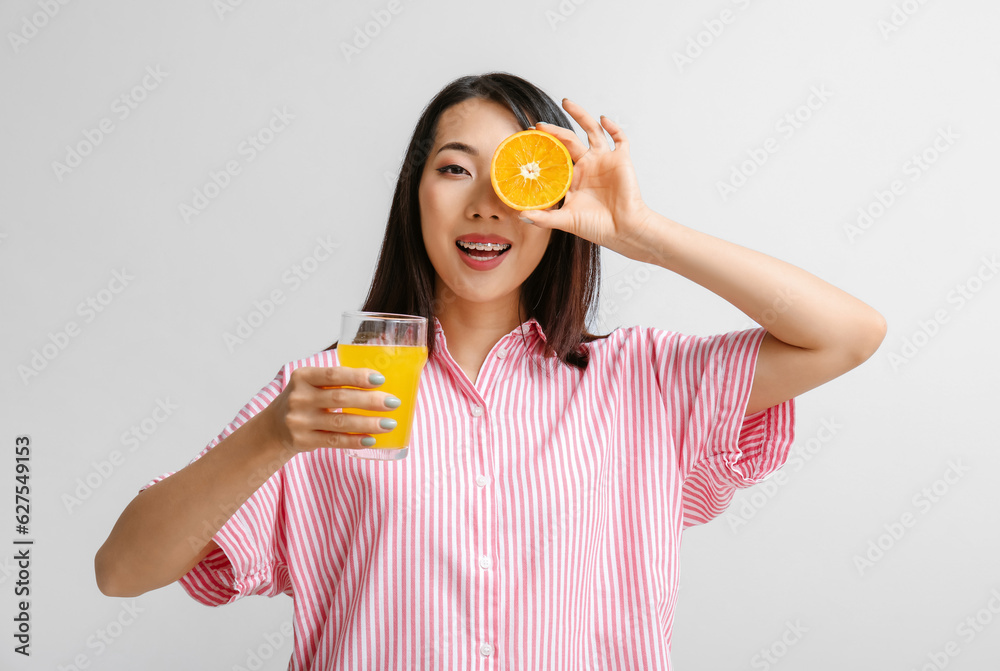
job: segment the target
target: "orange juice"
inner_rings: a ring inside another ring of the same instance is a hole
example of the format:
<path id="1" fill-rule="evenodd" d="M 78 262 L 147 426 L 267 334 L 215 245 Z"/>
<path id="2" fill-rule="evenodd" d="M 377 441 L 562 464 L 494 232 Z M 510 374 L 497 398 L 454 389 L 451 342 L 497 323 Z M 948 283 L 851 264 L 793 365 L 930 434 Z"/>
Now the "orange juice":
<path id="1" fill-rule="evenodd" d="M 372 434 L 376 441 L 373 448 L 403 448 L 409 445 L 414 409 L 420 374 L 427 360 L 427 347 L 338 344 L 337 350 L 340 363 L 345 366 L 372 369 L 384 375 L 386 382 L 376 389 L 396 396 L 402 402 L 399 408 L 382 411 L 372 411 L 360 409 L 344 409 L 348 412 L 369 416 L 390 417 L 397 420 L 397 427 L 388 432 Z"/>

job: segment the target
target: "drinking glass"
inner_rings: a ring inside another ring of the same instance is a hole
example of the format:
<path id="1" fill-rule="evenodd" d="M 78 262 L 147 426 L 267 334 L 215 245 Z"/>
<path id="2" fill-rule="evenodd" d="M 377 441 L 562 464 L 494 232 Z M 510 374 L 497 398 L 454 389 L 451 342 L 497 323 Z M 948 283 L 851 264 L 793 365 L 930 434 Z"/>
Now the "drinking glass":
<path id="1" fill-rule="evenodd" d="M 400 399 L 401 404 L 398 408 L 379 411 L 343 408 L 344 412 L 368 416 L 391 417 L 397 421 L 397 426 L 389 432 L 372 434 L 376 442 L 372 447 L 344 449 L 348 456 L 361 459 L 388 461 L 400 460 L 407 457 L 420 375 L 427 360 L 427 319 L 419 316 L 387 313 L 349 311 L 343 313 L 341 335 L 337 348 L 339 362 L 344 366 L 373 369 L 385 377 L 385 383 L 377 388 Z"/>

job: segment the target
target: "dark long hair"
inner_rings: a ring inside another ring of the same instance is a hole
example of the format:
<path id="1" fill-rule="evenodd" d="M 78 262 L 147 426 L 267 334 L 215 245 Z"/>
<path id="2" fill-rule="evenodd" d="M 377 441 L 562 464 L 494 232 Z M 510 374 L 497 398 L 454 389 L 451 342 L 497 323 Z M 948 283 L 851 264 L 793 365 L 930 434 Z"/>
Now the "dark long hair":
<path id="1" fill-rule="evenodd" d="M 434 269 L 423 245 L 418 191 L 424 166 L 435 141 L 438 121 L 447 109 L 470 98 L 486 99 L 500 104 L 512 112 L 523 130 L 542 120 L 571 130 L 570 120 L 550 97 L 528 81 L 508 73 L 494 72 L 481 75 L 460 77 L 444 87 L 425 108 L 417 122 L 402 163 L 374 276 L 362 310 L 419 315 L 427 318 L 429 327 L 428 352 L 434 352 L 435 338 L 431 328 L 433 318 L 454 296 L 446 294 L 437 299 L 434 294 Z M 586 330 L 586 322 L 596 309 L 600 280 L 600 251 L 598 245 L 560 230 L 553 230 L 546 251 L 536 268 L 522 284 L 519 311 L 521 322 L 534 317 L 544 331 L 546 354 L 582 369 L 587 367 L 588 356 L 580 344 L 605 337 L 591 334 Z M 527 310 L 527 315 L 520 315 L 521 305 Z"/>

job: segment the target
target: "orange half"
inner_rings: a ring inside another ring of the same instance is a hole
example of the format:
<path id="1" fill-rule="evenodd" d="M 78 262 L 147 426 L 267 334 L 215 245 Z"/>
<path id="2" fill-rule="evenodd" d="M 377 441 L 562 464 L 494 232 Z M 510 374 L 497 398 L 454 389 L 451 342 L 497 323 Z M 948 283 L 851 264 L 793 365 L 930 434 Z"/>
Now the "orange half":
<path id="1" fill-rule="evenodd" d="M 539 130 L 529 129 L 512 134 L 498 146 L 493 156 L 490 169 L 491 183 L 499 198 L 510 207 L 519 210 L 536 210 L 549 208 L 559 202 L 566 194 L 570 186 L 573 174 L 573 164 L 568 151 L 564 144 L 551 134 Z"/>

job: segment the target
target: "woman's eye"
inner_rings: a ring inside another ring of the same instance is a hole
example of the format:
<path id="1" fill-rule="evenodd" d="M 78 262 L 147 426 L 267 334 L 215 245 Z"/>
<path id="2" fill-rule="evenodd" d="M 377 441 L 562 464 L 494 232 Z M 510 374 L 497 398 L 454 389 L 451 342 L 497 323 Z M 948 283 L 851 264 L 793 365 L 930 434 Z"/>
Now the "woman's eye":
<path id="1" fill-rule="evenodd" d="M 452 164 L 438 169 L 438 172 L 442 173 L 453 174 L 460 174 L 463 172 L 468 173 L 465 169 L 455 164 Z M 456 172 L 460 170 L 461 172 Z"/>

